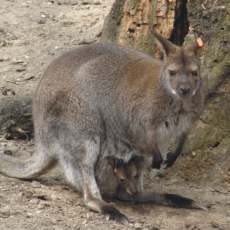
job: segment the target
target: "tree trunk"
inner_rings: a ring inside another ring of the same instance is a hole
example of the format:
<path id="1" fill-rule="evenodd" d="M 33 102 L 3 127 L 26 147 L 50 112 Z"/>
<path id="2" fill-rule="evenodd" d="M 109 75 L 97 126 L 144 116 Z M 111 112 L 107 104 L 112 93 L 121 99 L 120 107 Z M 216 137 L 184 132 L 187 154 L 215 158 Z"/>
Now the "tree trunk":
<path id="1" fill-rule="evenodd" d="M 166 0 L 151 1 L 149 0 L 116 0 L 109 15 L 106 18 L 102 35 L 102 40 L 111 41 L 127 46 L 131 46 L 142 50 L 154 56 L 155 52 L 154 48 L 155 46 L 154 37 L 151 33 L 151 27 L 153 27 L 159 32 L 177 44 L 182 44 L 184 36 L 187 32 L 188 28 L 188 24 L 186 20 L 186 1 Z M 176 24 L 177 29 L 173 28 Z"/>

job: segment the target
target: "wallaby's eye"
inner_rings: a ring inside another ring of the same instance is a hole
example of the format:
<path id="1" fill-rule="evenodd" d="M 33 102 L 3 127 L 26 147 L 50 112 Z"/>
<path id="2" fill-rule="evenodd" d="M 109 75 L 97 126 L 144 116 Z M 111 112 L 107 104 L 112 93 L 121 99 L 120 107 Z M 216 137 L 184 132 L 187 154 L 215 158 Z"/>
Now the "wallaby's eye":
<path id="1" fill-rule="evenodd" d="M 140 177 L 137 175 L 135 175 L 134 178 L 137 179 Z"/>
<path id="2" fill-rule="evenodd" d="M 198 72 L 196 71 L 191 71 L 192 76 L 195 76 L 193 77 L 198 76 Z"/>
<path id="3" fill-rule="evenodd" d="M 177 73 L 177 71 L 175 70 L 169 70 L 169 75 L 171 76 L 175 76 Z"/>

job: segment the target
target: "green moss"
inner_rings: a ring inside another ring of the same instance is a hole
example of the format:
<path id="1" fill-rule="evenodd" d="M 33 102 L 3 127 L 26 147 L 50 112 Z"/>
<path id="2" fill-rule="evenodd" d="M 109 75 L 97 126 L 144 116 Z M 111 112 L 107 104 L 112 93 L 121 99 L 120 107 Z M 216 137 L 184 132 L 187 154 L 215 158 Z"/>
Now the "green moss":
<path id="1" fill-rule="evenodd" d="M 139 6 L 140 0 L 129 0 L 128 3 L 128 7 L 130 10 L 134 10 L 135 13 L 136 11 Z"/>
<path id="2" fill-rule="evenodd" d="M 153 35 L 149 33 L 147 36 L 141 36 L 138 41 L 136 45 L 136 49 L 137 48 L 143 51 L 144 52 L 149 54 L 153 56 L 155 44 L 155 40 Z"/>
<path id="3" fill-rule="evenodd" d="M 230 95 L 224 94 L 216 97 L 209 103 L 201 118 L 202 121 L 198 124 L 197 128 L 193 130 L 187 143 L 185 148 L 187 152 L 200 150 L 207 151 L 210 146 L 214 146 L 218 143 L 221 143 L 225 138 L 230 136 L 230 118 L 229 114 L 230 108 Z"/>
<path id="4" fill-rule="evenodd" d="M 157 7 L 157 1 L 152 1 L 152 13 L 149 18 L 149 24 L 152 25 L 156 25 L 157 23 L 157 15 L 156 17 L 157 13 L 156 11 Z"/>
<path id="5" fill-rule="evenodd" d="M 109 14 L 106 18 L 104 24 L 101 39 L 101 41 L 108 41 L 116 43 L 119 35 L 120 33 L 120 29 L 121 23 L 123 16 L 123 8 L 125 1 L 126 0 L 118 0 L 120 1 L 115 1 Z"/>

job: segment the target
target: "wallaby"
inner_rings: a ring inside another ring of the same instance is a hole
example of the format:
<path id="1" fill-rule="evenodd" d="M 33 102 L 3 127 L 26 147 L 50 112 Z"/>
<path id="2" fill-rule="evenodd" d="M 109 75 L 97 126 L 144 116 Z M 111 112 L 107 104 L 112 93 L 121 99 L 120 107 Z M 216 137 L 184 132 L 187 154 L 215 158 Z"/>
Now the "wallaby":
<path id="1" fill-rule="evenodd" d="M 107 193 L 103 194 L 103 198 L 113 199 L 128 202 L 135 204 L 143 204 L 145 203 L 176 207 L 176 208 L 180 208 L 201 209 L 206 210 L 206 208 L 198 204 L 193 200 L 189 198 L 181 196 L 176 194 L 166 193 L 147 192 L 143 191 L 142 179 L 143 173 L 143 167 L 145 167 L 144 159 L 142 156 L 134 155 L 128 162 L 124 162 L 122 159 L 118 159 L 112 156 L 108 157 L 107 159 L 110 165 L 117 183 L 113 183 L 116 187 L 112 186 L 113 192 L 111 193 Z M 103 186 L 107 189 L 109 187 Z"/>
<path id="2" fill-rule="evenodd" d="M 35 132 L 35 142 L 36 152 L 31 158 L 21 163 L 10 156 L 0 156 L 0 171 L 7 176 L 27 179 L 36 177 L 44 173 L 57 162 L 61 165 L 68 181 L 79 191 L 83 193 L 85 204 L 89 209 L 105 214 L 118 221 L 126 222 L 127 218 L 114 207 L 103 200 L 95 178 L 95 167 L 99 157 L 114 156 L 128 161 L 135 152 L 139 155 L 153 156 L 153 167 L 159 168 L 162 163 L 162 159 L 157 140 L 169 132 L 176 136 L 178 140 L 190 129 L 192 123 L 198 118 L 203 106 L 203 97 L 199 61 L 197 52 L 200 47 L 197 42 L 190 46 L 176 46 L 154 31 L 156 39 L 163 53 L 163 60 L 157 60 L 148 55 L 134 49 L 121 47 L 110 43 L 100 43 L 84 46 L 67 52 L 55 60 L 49 65 L 42 78 L 36 92 L 33 103 L 33 117 Z"/>

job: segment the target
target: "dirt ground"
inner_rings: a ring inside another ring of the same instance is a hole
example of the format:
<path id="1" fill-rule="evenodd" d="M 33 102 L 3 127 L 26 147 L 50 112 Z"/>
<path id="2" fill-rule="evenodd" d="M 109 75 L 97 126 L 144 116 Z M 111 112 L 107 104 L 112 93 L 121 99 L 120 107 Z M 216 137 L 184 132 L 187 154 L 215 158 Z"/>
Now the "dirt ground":
<path id="1" fill-rule="evenodd" d="M 221 230 L 230 230 L 230 187 L 220 183 L 213 185 L 211 177 L 209 183 L 202 184 L 180 176 L 184 169 L 180 165 L 183 160 L 179 159 L 176 166 L 171 169 L 164 177 L 154 177 L 152 172 L 146 183 L 148 189 L 152 190 L 177 193 L 194 199 L 207 207 L 208 211 L 189 210 L 149 205 L 142 205 L 134 206 L 117 203 L 118 208 L 130 218 L 130 224 L 121 225 L 107 219 L 99 214 L 88 211 L 84 206 L 81 197 L 67 186 L 58 170 L 36 181 L 24 181 L 8 178 L 0 175 L 0 230 L 38 230 L 100 229 L 104 230 L 109 229 L 182 230 L 210 230 L 214 229 Z M 0 9 L 0 91 L 3 97 L 31 96 L 45 68 L 53 58 L 69 48 L 96 41 L 100 35 L 104 19 L 112 4 L 113 0 L 29 0 L 25 1 L 15 0 L 1 0 Z M 3 135 L 0 139 L 0 146 L 11 150 L 15 156 L 30 156 L 33 152 L 33 141 L 13 140 L 6 140 Z"/>

